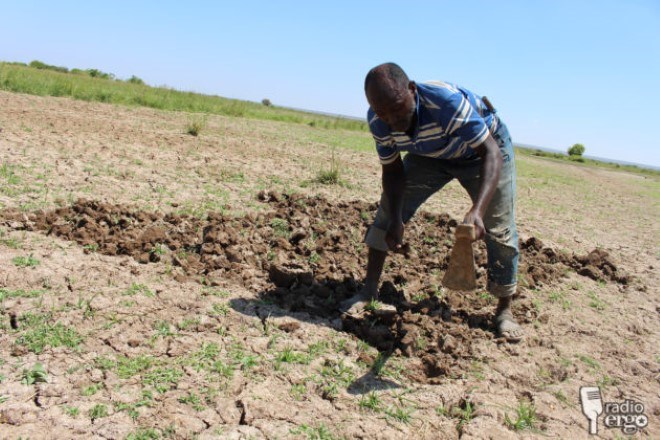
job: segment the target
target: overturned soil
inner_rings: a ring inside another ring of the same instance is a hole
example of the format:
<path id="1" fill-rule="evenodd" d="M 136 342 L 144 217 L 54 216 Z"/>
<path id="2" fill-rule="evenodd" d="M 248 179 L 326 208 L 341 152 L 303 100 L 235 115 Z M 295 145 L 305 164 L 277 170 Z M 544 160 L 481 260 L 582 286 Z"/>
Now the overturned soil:
<path id="1" fill-rule="evenodd" d="M 234 308 L 243 311 L 249 309 L 264 319 L 273 304 L 287 312 L 306 313 L 310 316 L 336 322 L 340 319 L 342 328 L 389 355 L 401 355 L 418 359 L 417 366 L 406 371 L 409 378 L 422 383 L 439 383 L 448 378 L 457 377 L 480 355 L 473 348 L 475 340 L 496 338 L 490 318 L 495 300 L 486 293 L 486 251 L 483 242 L 475 245 L 478 280 L 477 293 L 445 291 L 440 281 L 447 267 L 456 219 L 421 211 L 407 227 L 406 236 L 411 252 L 389 258 L 381 290 L 381 300 L 396 307 L 396 312 L 374 309 L 359 317 L 340 317 L 337 304 L 359 291 L 367 253 L 362 240 L 378 205 L 359 201 L 331 203 L 323 198 L 263 191 L 257 195 L 265 210 L 239 217 L 210 212 L 204 219 L 191 216 L 140 211 L 124 206 L 82 199 L 71 206 L 29 213 L 8 210 L 1 214 L 4 224 L 13 229 L 38 231 L 76 242 L 87 251 L 109 255 L 129 255 L 142 264 L 157 263 L 171 266 L 171 273 L 179 282 L 192 280 L 211 285 L 232 281 L 260 294 L 260 299 L 249 306 L 237 300 Z M 616 266 L 605 251 L 597 249 L 583 256 L 547 247 L 539 239 L 532 237 L 520 242 L 519 294 L 515 312 L 522 322 L 532 323 L 537 313 L 527 292 L 541 286 L 560 282 L 571 271 L 592 279 L 626 285 L 632 280 Z"/>

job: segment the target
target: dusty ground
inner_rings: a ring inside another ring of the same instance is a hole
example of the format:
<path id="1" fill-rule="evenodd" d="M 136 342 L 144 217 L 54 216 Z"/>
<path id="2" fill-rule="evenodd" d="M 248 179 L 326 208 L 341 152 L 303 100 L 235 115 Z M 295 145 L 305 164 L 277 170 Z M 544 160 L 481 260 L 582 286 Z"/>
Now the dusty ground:
<path id="1" fill-rule="evenodd" d="M 514 346 L 497 339 L 489 320 L 495 302 L 484 291 L 484 248 L 477 248 L 480 288 L 474 293 L 449 292 L 441 287 L 454 225 L 469 205 L 460 187 L 454 184 L 432 199 L 407 230 L 412 254 L 390 258 L 382 290 L 383 300 L 397 306 L 396 314 L 373 310 L 358 319 L 342 320 L 334 306 L 360 287 L 366 255 L 361 239 L 375 211 L 379 190 L 379 167 L 374 153 L 345 149 L 358 136 L 281 123 L 212 117 L 198 138 L 185 134 L 190 115 L 12 94 L 0 92 L 0 438 L 514 438 L 518 437 L 589 438 L 578 398 L 579 386 L 599 385 L 606 401 L 636 400 L 644 403 L 650 426 L 636 436 L 657 438 L 660 413 L 658 335 L 658 180 L 532 158 L 518 158 L 518 220 L 521 237 L 520 297 L 514 310 L 528 333 L 525 341 Z M 331 147 L 337 145 L 343 185 L 321 185 L 313 180 L 328 165 Z M 534 429 L 514 429 L 519 410 L 534 407 Z M 602 427 L 601 438 L 623 437 L 621 431 Z"/>

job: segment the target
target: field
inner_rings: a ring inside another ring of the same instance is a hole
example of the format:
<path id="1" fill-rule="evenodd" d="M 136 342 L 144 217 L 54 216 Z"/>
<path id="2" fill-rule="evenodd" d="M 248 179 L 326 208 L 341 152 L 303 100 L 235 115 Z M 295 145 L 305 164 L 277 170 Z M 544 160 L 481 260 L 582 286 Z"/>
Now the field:
<path id="1" fill-rule="evenodd" d="M 440 282 L 447 265 L 453 227 L 470 205 L 461 187 L 454 183 L 430 200 L 406 231 L 413 252 L 388 259 L 381 298 L 397 307 L 396 314 L 374 305 L 362 318 L 341 318 L 335 306 L 360 288 L 367 258 L 362 239 L 375 211 L 380 189 L 380 166 L 364 129 L 322 127 L 322 123 L 194 113 L 0 91 L 0 438 L 80 438 L 133 439 L 172 438 L 293 438 L 298 439 L 389 438 L 591 438 L 579 401 L 580 386 L 600 386 L 605 402 L 633 399 L 644 404 L 649 426 L 635 436 L 651 439 L 660 436 L 658 294 L 660 186 L 657 176 L 518 155 L 518 220 L 522 246 L 519 298 L 513 307 L 527 334 L 523 343 L 507 344 L 496 337 L 489 319 L 495 302 L 484 290 L 484 248 L 477 247 L 480 289 L 473 293 L 445 291 Z M 606 429 L 600 419 L 600 438 L 625 438 L 620 429 Z"/>

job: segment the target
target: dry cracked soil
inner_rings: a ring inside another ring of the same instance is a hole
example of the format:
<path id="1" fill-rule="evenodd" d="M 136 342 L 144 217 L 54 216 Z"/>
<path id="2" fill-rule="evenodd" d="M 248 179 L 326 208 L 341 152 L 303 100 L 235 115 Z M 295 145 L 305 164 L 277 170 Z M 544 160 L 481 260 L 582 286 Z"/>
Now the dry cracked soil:
<path id="1" fill-rule="evenodd" d="M 644 403 L 649 426 L 635 435 L 645 438 L 659 433 L 657 262 L 657 202 L 645 189 L 657 189 L 657 181 L 639 183 L 634 175 L 571 166 L 568 170 L 521 157 L 519 292 L 513 310 L 527 333 L 524 342 L 510 345 L 496 336 L 491 320 L 495 300 L 485 292 L 485 245 L 475 244 L 478 284 L 476 292 L 455 292 L 442 288 L 456 224 L 465 203 L 459 188 L 449 188 L 444 199 L 431 201 L 406 228 L 409 252 L 389 257 L 381 289 L 382 308 L 377 304 L 359 316 L 341 316 L 337 305 L 360 290 L 367 258 L 363 238 L 377 208 L 378 184 L 373 152 L 347 151 L 343 156 L 345 182 L 335 187 L 313 183 L 314 165 L 332 145 L 313 128 L 212 116 L 202 139 L 184 135 L 185 114 L 1 93 L 0 149 L 2 164 L 0 227 L 0 438 L 561 438 L 589 438 L 577 396 L 580 386 L 598 385 L 608 402 L 632 398 Z M 643 185 L 631 203 L 621 191 L 604 200 L 576 195 L 555 200 L 556 187 L 542 171 L 549 165 L 567 186 L 579 179 L 612 187 Z M 646 239 L 622 224 L 626 211 L 641 216 L 638 224 L 652 224 Z M 620 215 L 577 217 L 574 204 L 598 211 L 622 203 Z M 601 428 L 601 438 L 617 438 L 621 430 Z"/>

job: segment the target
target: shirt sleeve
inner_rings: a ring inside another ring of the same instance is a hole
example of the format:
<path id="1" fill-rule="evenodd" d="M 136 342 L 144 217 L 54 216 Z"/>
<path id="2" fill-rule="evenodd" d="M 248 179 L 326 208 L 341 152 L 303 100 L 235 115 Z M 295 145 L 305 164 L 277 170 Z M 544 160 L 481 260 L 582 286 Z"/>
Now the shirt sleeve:
<path id="1" fill-rule="evenodd" d="M 467 98 L 459 91 L 450 95 L 447 105 L 441 110 L 442 125 L 446 127 L 446 131 L 449 135 L 460 138 L 468 147 L 473 149 L 485 141 L 489 134 L 489 130 L 486 122 L 476 109 L 472 106 Z"/>
<path id="2" fill-rule="evenodd" d="M 392 136 L 389 128 L 370 108 L 367 116 L 369 124 L 369 127 L 376 145 L 376 148 L 379 158 L 381 164 L 386 165 L 393 163 L 400 155 L 400 153 Z"/>

